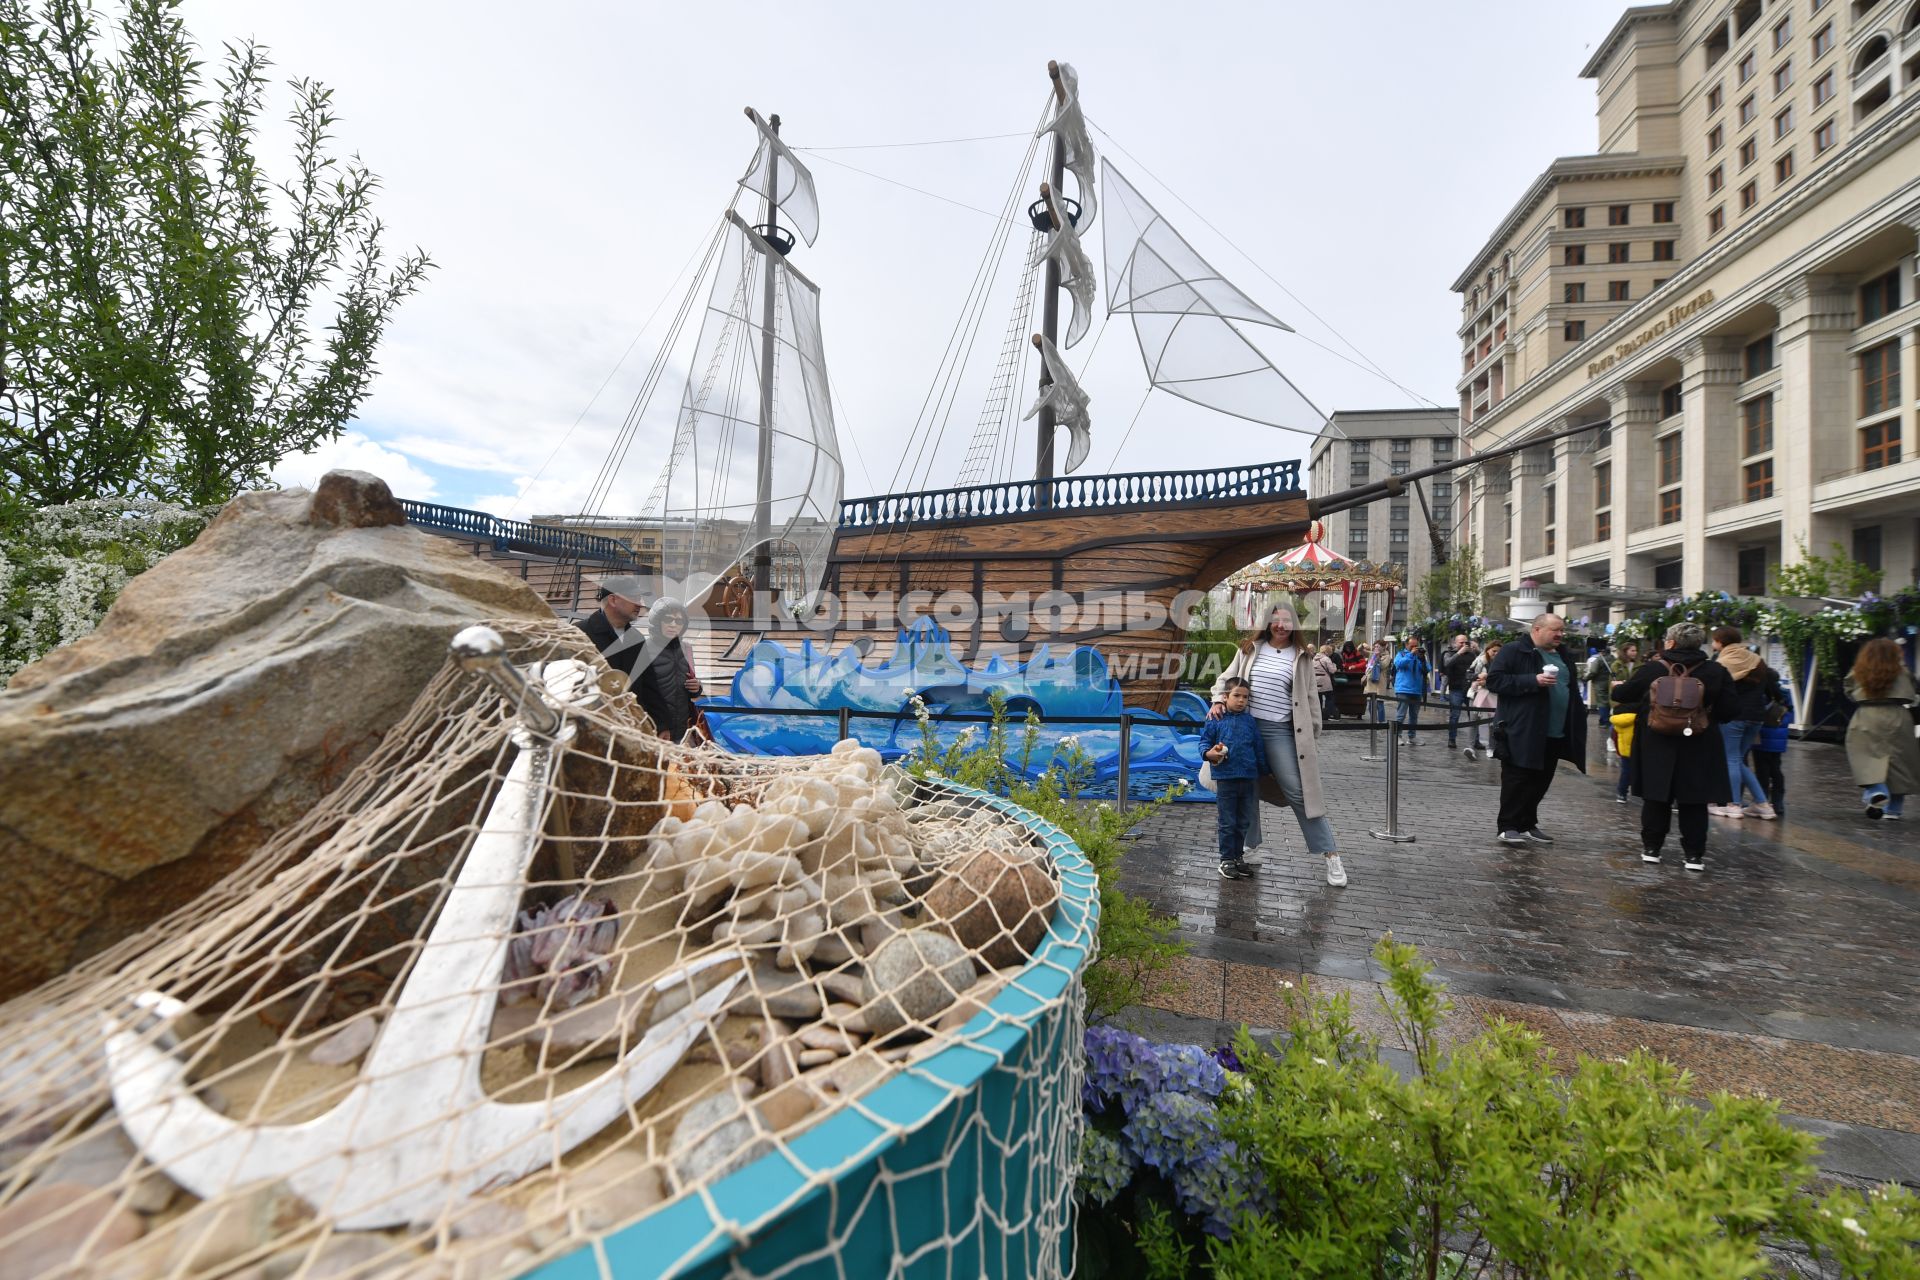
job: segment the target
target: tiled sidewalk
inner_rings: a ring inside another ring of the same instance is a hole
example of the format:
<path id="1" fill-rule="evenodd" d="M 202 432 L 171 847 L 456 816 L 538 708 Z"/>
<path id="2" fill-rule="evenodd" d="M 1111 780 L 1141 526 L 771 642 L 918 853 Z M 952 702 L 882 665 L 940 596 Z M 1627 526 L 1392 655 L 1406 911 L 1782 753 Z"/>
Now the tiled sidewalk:
<path id="1" fill-rule="evenodd" d="M 1368 837 L 1384 825 L 1384 765 L 1362 761 L 1367 735 L 1329 733 L 1323 741 L 1323 778 L 1352 883 L 1330 889 L 1288 812 L 1267 808 L 1261 873 L 1252 881 L 1224 882 L 1215 874 L 1211 807 L 1178 806 L 1145 823 L 1124 867 L 1124 885 L 1178 918 L 1191 950 L 1147 1003 L 1200 1033 L 1246 1023 L 1257 1030 L 1283 1030 L 1282 980 L 1349 992 L 1357 1017 L 1390 1054 L 1404 1050 L 1380 1009 L 1371 945 L 1384 931 L 1416 944 L 1455 995 L 1450 1035 L 1470 1034 L 1495 1014 L 1534 1027 L 1565 1062 L 1577 1052 L 1613 1056 L 1642 1045 L 1693 1071 L 1700 1088 L 1766 1093 L 1827 1137 L 1827 1158 L 1845 1172 L 1920 1181 L 1920 824 L 1867 823 L 1837 747 L 1796 743 L 1788 754 L 1788 821 L 1716 821 L 1705 875 L 1682 871 L 1673 841 L 1660 868 L 1638 861 L 1637 802 L 1613 802 L 1613 761 L 1596 747 L 1587 778 L 1564 766 L 1542 813 L 1558 842 L 1550 848 L 1509 849 L 1492 839 L 1499 764 L 1446 751 L 1442 730 L 1402 755 L 1400 825 L 1416 842 L 1394 845 Z"/>

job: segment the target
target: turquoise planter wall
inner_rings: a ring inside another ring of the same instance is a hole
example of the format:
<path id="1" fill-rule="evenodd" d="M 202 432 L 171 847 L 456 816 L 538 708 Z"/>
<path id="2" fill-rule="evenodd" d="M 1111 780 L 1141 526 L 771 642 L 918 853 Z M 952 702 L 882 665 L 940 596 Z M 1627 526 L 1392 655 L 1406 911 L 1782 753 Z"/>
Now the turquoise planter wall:
<path id="1" fill-rule="evenodd" d="M 619 1280 L 776 1276 L 786 1280 L 876 1280 L 880 1277 L 994 1277 L 1015 1280 L 1068 1274 L 1073 1242 L 1073 1180 L 1080 1142 L 1083 1033 L 1081 975 L 1092 954 L 1098 923 L 1098 884 L 1091 866 L 1066 834 L 1006 800 L 945 783 L 946 789 L 1009 815 L 1045 841 L 1059 874 L 1061 896 L 1049 934 L 1026 969 L 945 1048 L 824 1118 L 780 1150 L 606 1238 L 531 1273 L 540 1280 Z"/>

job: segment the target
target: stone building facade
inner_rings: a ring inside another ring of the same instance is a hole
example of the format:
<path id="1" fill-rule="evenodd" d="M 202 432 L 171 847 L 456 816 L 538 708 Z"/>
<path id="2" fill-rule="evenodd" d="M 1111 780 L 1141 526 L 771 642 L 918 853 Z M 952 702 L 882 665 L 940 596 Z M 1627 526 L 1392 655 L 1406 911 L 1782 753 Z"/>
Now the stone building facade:
<path id="1" fill-rule="evenodd" d="M 1320 498 L 1394 475 L 1412 473 L 1459 458 L 1459 416 L 1452 408 L 1336 411 L 1311 447 L 1308 493 Z M 1462 514 L 1456 500 L 1456 476 L 1444 475 L 1419 483 L 1424 495 L 1410 491 L 1324 518 L 1324 545 L 1354 559 L 1397 564 L 1405 569 L 1408 591 L 1397 593 L 1392 612 L 1380 619 L 1388 631 L 1404 626 L 1409 616 L 1409 599 L 1432 567 L 1432 534 L 1437 531 L 1450 549 L 1459 545 Z M 1384 599 L 1376 598 L 1368 608 L 1381 608 Z"/>
<path id="2" fill-rule="evenodd" d="M 1598 91 L 1598 154 L 1556 160 L 1526 191 L 1453 286 L 1462 297 L 1460 415 L 1467 450 L 1483 451 L 1587 423 L 1594 431 L 1475 469 L 1460 485 L 1467 524 L 1496 586 L 1543 583 L 1763 593 L 1770 568 L 1837 545 L 1882 570 L 1887 591 L 1920 579 L 1920 459 L 1915 452 L 1920 340 L 1916 246 L 1920 241 L 1920 0 L 1677 0 L 1628 9 L 1582 71 Z"/>

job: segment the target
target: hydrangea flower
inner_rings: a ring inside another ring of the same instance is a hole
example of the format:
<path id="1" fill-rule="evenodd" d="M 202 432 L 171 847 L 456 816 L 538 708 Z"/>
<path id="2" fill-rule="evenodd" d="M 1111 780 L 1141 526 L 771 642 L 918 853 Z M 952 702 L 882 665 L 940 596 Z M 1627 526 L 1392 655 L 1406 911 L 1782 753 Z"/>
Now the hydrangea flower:
<path id="1" fill-rule="evenodd" d="M 1243 1061 L 1239 1059 L 1235 1050 L 1231 1045 L 1223 1045 L 1212 1051 L 1212 1057 L 1225 1071 L 1237 1073 L 1244 1072 L 1245 1068 Z"/>
<path id="2" fill-rule="evenodd" d="M 1085 1131 L 1082 1142 L 1080 1188 L 1097 1203 L 1105 1204 L 1114 1199 L 1131 1181 L 1135 1166 L 1128 1150 L 1116 1135 L 1090 1127 Z"/>
<path id="3" fill-rule="evenodd" d="M 1225 1087 L 1225 1073 L 1221 1064 L 1208 1052 L 1195 1045 L 1162 1044 L 1154 1051 L 1160 1071 L 1160 1088 L 1203 1095 L 1208 1098 L 1217 1098 Z"/>
<path id="4" fill-rule="evenodd" d="M 1273 1204 L 1262 1175 L 1254 1164 L 1242 1156 L 1237 1144 L 1231 1140 L 1220 1143 L 1205 1159 L 1181 1165 L 1170 1178 L 1178 1202 L 1183 1211 L 1202 1219 L 1202 1231 L 1221 1240 L 1230 1238 L 1237 1223 L 1244 1216 L 1270 1212 Z"/>
<path id="5" fill-rule="evenodd" d="M 1141 1037 L 1117 1028 L 1091 1027 L 1085 1034 L 1087 1068 L 1083 1088 L 1083 1101 L 1088 1108 L 1098 1111 L 1111 1102 L 1117 1102 L 1128 1112 L 1157 1088 L 1160 1074 L 1153 1046 Z"/>
<path id="6" fill-rule="evenodd" d="M 1211 1102 L 1185 1094 L 1167 1091 L 1154 1093 L 1132 1112 L 1123 1130 L 1133 1155 L 1143 1164 L 1171 1177 L 1178 1166 L 1208 1159 L 1223 1144 L 1218 1132 L 1216 1111 Z"/>

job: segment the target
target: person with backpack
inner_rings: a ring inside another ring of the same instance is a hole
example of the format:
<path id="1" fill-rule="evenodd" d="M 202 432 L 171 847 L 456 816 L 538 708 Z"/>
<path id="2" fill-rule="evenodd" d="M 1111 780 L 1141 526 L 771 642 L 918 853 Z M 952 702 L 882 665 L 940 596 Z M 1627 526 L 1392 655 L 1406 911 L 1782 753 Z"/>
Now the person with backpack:
<path id="1" fill-rule="evenodd" d="M 1539 827 L 1538 810 L 1552 783 L 1558 762 L 1565 759 L 1585 773 L 1587 716 L 1579 690 L 1575 664 L 1563 650 L 1566 622 L 1554 613 L 1543 613 L 1532 621 L 1528 634 L 1506 645 L 1488 668 L 1487 688 L 1498 698 L 1491 753 L 1503 763 L 1497 828 L 1500 842 L 1511 845 L 1553 845 L 1554 839 Z"/>
<path id="2" fill-rule="evenodd" d="M 1755 769 L 1747 763 L 1747 754 L 1758 740 L 1767 716 L 1767 708 L 1781 698 L 1780 677 L 1742 642 L 1742 634 L 1737 627 L 1727 626 L 1715 629 L 1711 636 L 1716 652 L 1713 661 L 1725 669 L 1732 678 L 1740 707 L 1738 716 L 1722 729 L 1732 800 L 1726 807 L 1708 809 L 1711 815 L 1733 818 L 1753 817 L 1772 821 L 1778 815 Z M 1743 806 L 1741 802 L 1750 793 L 1753 801 Z"/>
<path id="3" fill-rule="evenodd" d="M 1414 747 L 1420 706 L 1428 687 L 1430 669 L 1418 636 L 1409 636 L 1403 649 L 1394 656 L 1392 670 L 1393 690 L 1399 705 L 1396 714 L 1396 732 L 1404 728 L 1404 745 Z"/>
<path id="4" fill-rule="evenodd" d="M 1443 663 L 1442 670 L 1445 679 L 1449 706 L 1448 731 L 1448 749 L 1457 748 L 1458 726 L 1473 686 L 1472 668 L 1477 656 L 1468 637 L 1462 633 L 1452 636 L 1452 646 Z M 1471 758 L 1472 748 L 1470 741 L 1465 751 Z"/>
<path id="5" fill-rule="evenodd" d="M 1682 622 L 1668 628 L 1665 648 L 1614 690 L 1614 702 L 1638 707 L 1632 741 L 1633 791 L 1641 797 L 1642 862 L 1660 864 L 1677 807 L 1683 863 L 1688 871 L 1705 872 L 1709 804 L 1727 804 L 1731 791 L 1724 746 L 1716 726 L 1739 718 L 1739 697 L 1728 669 L 1707 660 L 1705 630 L 1696 623 Z"/>

